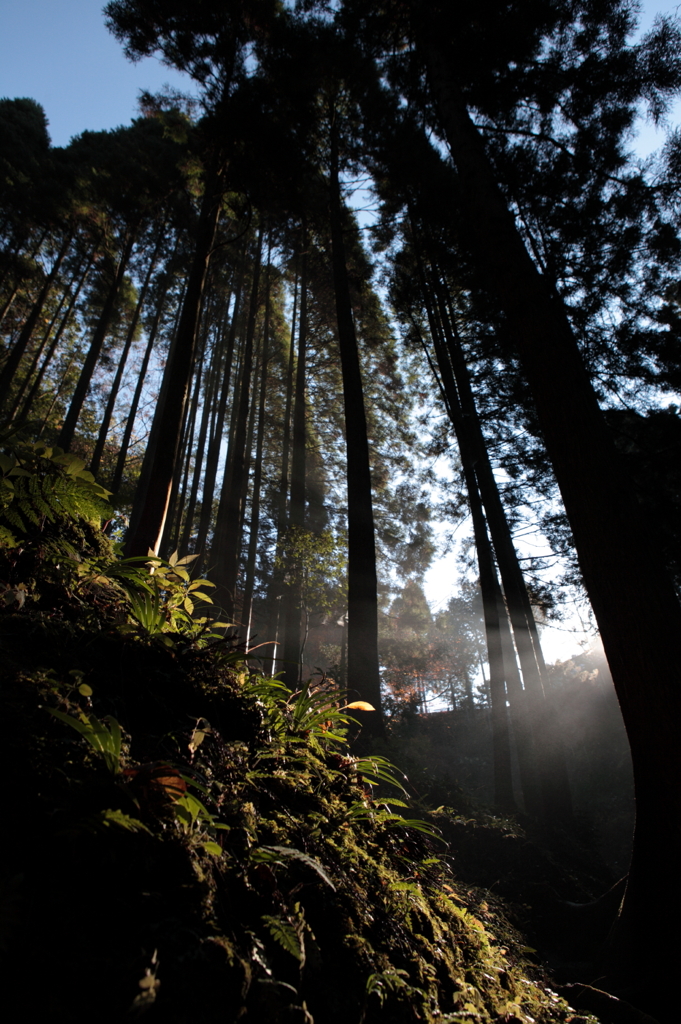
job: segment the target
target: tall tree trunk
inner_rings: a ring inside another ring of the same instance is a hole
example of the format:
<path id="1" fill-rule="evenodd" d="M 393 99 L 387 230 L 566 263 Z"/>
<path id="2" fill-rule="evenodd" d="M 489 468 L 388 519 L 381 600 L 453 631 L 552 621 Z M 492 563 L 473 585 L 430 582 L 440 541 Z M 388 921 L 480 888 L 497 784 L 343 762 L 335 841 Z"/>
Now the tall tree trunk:
<path id="1" fill-rule="evenodd" d="M 306 411 L 305 407 L 306 387 L 307 309 L 307 283 L 308 275 L 307 232 L 303 226 L 302 235 L 302 262 L 300 286 L 300 309 L 295 387 L 293 406 L 293 436 L 291 470 L 291 483 L 287 531 L 292 539 L 305 528 L 306 437 Z M 301 677 L 301 639 L 303 582 L 301 576 L 301 568 L 285 542 L 286 570 L 290 579 L 283 591 L 285 610 L 284 649 L 284 681 L 290 689 L 295 690 Z"/>
<path id="2" fill-rule="evenodd" d="M 14 378 L 24 355 L 30 343 L 35 329 L 64 258 L 69 250 L 73 237 L 73 232 L 68 232 L 55 258 L 50 272 L 45 278 L 27 319 L 14 345 L 10 351 L 0 374 L 0 410 L 6 405 Z"/>
<path id="3" fill-rule="evenodd" d="M 141 366 L 137 376 L 137 382 L 127 419 L 113 477 L 110 486 L 113 493 L 117 494 L 121 485 L 131 439 L 151 356 L 170 285 L 170 278 L 167 274 L 157 302 L 154 317 L 149 332 L 146 346 Z"/>
<path id="4" fill-rule="evenodd" d="M 228 619 L 234 617 L 236 587 L 238 574 L 239 544 L 243 512 L 243 482 L 247 469 L 246 438 L 248 427 L 254 338 L 259 301 L 259 286 L 262 252 L 263 229 L 261 225 L 257 238 L 251 295 L 243 358 L 243 367 L 240 391 L 238 398 L 238 413 L 234 442 L 234 455 L 231 466 L 226 467 L 226 488 L 223 527 L 216 539 L 215 552 L 215 581 L 221 587 L 220 600 Z"/>
<path id="5" fill-rule="evenodd" d="M 506 671 L 508 667 L 508 650 L 504 651 L 502 635 L 502 621 L 506 617 L 496 597 L 499 586 L 477 481 L 474 468 L 474 461 L 454 378 L 430 299 L 420 259 L 417 256 L 420 282 L 441 375 L 441 385 L 448 413 L 456 433 L 472 519 L 479 571 L 489 668 L 489 690 L 492 713 L 492 731 L 495 802 L 500 810 L 510 814 L 516 809 L 512 781 L 509 723 L 506 705 Z M 521 763 L 529 769 L 528 786 L 531 792 L 532 764 L 524 757 Z M 521 776 L 525 793 L 525 777 Z M 506 619 L 505 626 L 508 633 L 508 623 Z"/>
<path id="6" fill-rule="evenodd" d="M 116 401 L 132 344 L 158 257 L 163 240 L 167 216 L 164 217 L 157 236 L 156 242 L 138 298 L 137 302 L 126 336 L 122 352 L 119 358 L 116 373 L 113 381 L 89 468 L 92 474 L 97 475 L 115 406 Z"/>
<path id="7" fill-rule="evenodd" d="M 256 366 L 253 378 L 253 393 L 249 406 L 248 421 L 244 451 L 244 464 L 243 468 L 240 501 L 241 512 L 238 530 L 236 548 L 238 555 L 238 566 L 240 563 L 244 547 L 244 533 L 246 526 L 246 512 L 248 500 L 250 473 L 258 405 L 256 401 L 256 384 L 259 367 L 260 352 L 258 351 L 256 358 Z M 240 609 L 237 614 L 235 605 L 235 618 L 240 624 L 245 643 L 246 624 L 243 613 L 243 605 L 244 593 L 242 588 L 241 593 Z M 240 592 L 235 586 L 235 596 Z M 236 572 L 238 581 L 240 573 Z"/>
<path id="8" fill-rule="evenodd" d="M 254 466 L 249 542 L 247 556 L 244 597 L 241 617 L 245 631 L 245 641 L 248 648 L 250 643 L 258 535 L 259 529 L 262 471 L 265 431 L 267 386 L 268 376 L 271 291 L 270 278 L 271 240 L 270 238 L 266 276 L 265 312 L 262 363 L 258 415 L 258 428 Z"/>
<path id="9" fill-rule="evenodd" d="M 381 735 L 383 731 L 377 637 L 378 619 L 377 582 L 371 476 L 367 428 L 360 363 L 349 289 L 342 222 L 342 204 L 339 179 L 338 129 L 336 112 L 331 110 L 331 155 L 329 205 L 331 228 L 333 275 L 343 384 L 347 457 L 348 521 L 348 687 L 351 694 L 369 702 L 377 711 L 359 714 L 368 733 Z"/>
<path id="10" fill-rule="evenodd" d="M 203 326 L 198 357 L 198 367 L 192 369 L 194 387 L 191 400 L 185 410 L 181 441 L 173 479 L 167 517 L 158 552 L 166 558 L 177 549 L 185 506 L 185 498 L 191 469 L 192 457 L 195 449 L 194 440 L 197 416 L 203 381 L 203 370 L 208 342 L 208 326 L 207 321 Z M 204 319 L 203 311 L 200 318 Z"/>
<path id="11" fill-rule="evenodd" d="M 201 305 L 220 212 L 226 164 L 209 169 L 197 229 L 196 245 L 188 278 L 175 343 L 172 347 L 164 375 L 165 399 L 158 407 L 158 436 L 163 439 L 156 451 L 143 504 L 133 533 L 132 527 L 126 543 L 127 555 L 146 555 L 149 550 L 157 552 L 164 529 L 181 440 L 185 408 L 194 364 Z"/>
<path id="12" fill-rule="evenodd" d="M 15 276 L 14 282 L 9 289 L 7 298 L 3 306 L 0 310 L 0 328 L 4 320 L 20 290 L 22 282 L 22 276 L 18 272 Z M 47 229 L 42 232 L 37 243 L 28 258 L 32 260 L 36 258 L 45 239 L 49 233 Z M 30 240 L 30 235 L 25 234 L 17 244 L 12 255 L 18 256 L 25 243 Z M 9 277 L 9 271 L 5 277 Z M 2 284 L 4 286 L 5 280 L 4 278 Z"/>
<path id="13" fill-rule="evenodd" d="M 659 985 L 659 956 L 650 934 L 668 934 L 668 925 L 681 911 L 678 865 L 681 861 L 681 743 L 681 615 L 677 595 L 652 540 L 604 420 L 562 304 L 539 273 L 526 250 L 494 176 L 482 142 L 437 42 L 428 40 L 427 57 L 433 91 L 459 177 L 462 235 L 504 315 L 532 392 L 543 434 L 569 519 L 585 584 L 597 619 L 630 742 L 636 794 L 637 820 L 630 877 L 613 943 L 612 984 L 630 986 L 665 1020 L 676 1014 L 675 996 Z M 676 938 L 670 956 L 680 948 Z"/>
<path id="14" fill-rule="evenodd" d="M 194 520 L 200 482 L 202 473 L 207 441 L 221 366 L 221 339 L 218 333 L 213 346 L 211 361 L 206 382 L 204 374 L 200 374 L 203 379 L 204 396 L 198 438 L 195 449 L 191 488 L 185 514 L 185 521 L 181 536 L 175 546 L 181 551 L 188 551 Z"/>
<path id="15" fill-rule="evenodd" d="M 51 335 L 62 313 L 64 306 L 68 301 L 67 312 L 71 307 L 71 299 L 73 292 L 73 287 L 85 262 L 88 266 L 92 264 L 92 256 L 89 260 L 85 257 L 78 264 L 67 287 L 63 289 L 56 309 L 34 353 L 31 364 L 18 389 L 9 413 L 9 418 L 14 419 L 23 401 L 27 389 L 45 351 L 48 347 L 48 361 L 53 347 L 49 344 Z"/>
<path id="16" fill-rule="evenodd" d="M 565 825 L 574 824 L 571 795 L 559 722 L 545 689 L 537 653 L 541 650 L 538 639 L 534 645 L 530 623 L 534 626 L 533 612 L 484 438 L 470 381 L 470 377 L 453 313 L 449 305 L 440 274 L 436 271 L 436 288 L 441 323 L 443 327 L 462 411 L 463 421 L 475 467 L 475 471 L 496 555 L 525 685 L 524 703 L 532 718 L 535 751 L 539 759 L 539 776 L 543 797 L 544 813 Z"/>
<path id="17" fill-rule="evenodd" d="M 168 333 L 169 347 L 159 391 L 155 401 L 155 409 L 148 436 L 139 477 L 135 491 L 127 536 L 134 536 L 137 531 L 146 503 L 157 451 L 162 441 L 161 432 L 162 420 L 161 411 L 164 406 L 170 385 L 170 380 L 166 372 L 168 363 L 173 358 L 173 350 L 178 342 L 178 329 L 184 303 L 184 297 L 186 293 L 186 282 L 185 288 L 176 305 L 173 325 Z M 183 438 L 186 412 L 186 407 L 182 412 L 181 433 Z"/>
<path id="18" fill-rule="evenodd" d="M 227 339 L 227 348 L 224 375 L 220 391 L 220 400 L 215 423 L 215 429 L 210 441 L 202 490 L 201 509 L 196 547 L 199 554 L 197 568 L 204 558 L 207 538 L 211 522 L 216 481 L 223 435 L 225 419 L 234 359 L 234 349 L 241 304 L 245 274 L 245 251 L 241 258 L 241 263 Z"/>
<path id="19" fill-rule="evenodd" d="M 90 346 L 65 419 L 59 436 L 58 445 L 68 451 L 73 440 L 77 424 L 88 390 L 108 332 L 116 302 L 122 285 L 135 241 L 136 229 L 131 227 L 126 233 L 126 238 L 117 267 L 91 340 Z"/>
<path id="20" fill-rule="evenodd" d="M 276 528 L 275 561 L 268 589 L 267 602 L 269 613 L 266 639 L 273 644 L 271 659 L 265 661 L 264 668 L 274 675 L 277 669 L 277 658 L 281 618 L 281 608 L 283 597 L 283 569 L 276 563 L 283 555 L 285 534 L 287 519 L 287 500 L 289 481 L 289 469 L 291 422 L 295 355 L 295 338 L 297 319 L 298 279 L 296 274 L 294 289 L 289 355 L 286 379 L 286 391 L 282 446 L 281 472 L 276 504 Z"/>

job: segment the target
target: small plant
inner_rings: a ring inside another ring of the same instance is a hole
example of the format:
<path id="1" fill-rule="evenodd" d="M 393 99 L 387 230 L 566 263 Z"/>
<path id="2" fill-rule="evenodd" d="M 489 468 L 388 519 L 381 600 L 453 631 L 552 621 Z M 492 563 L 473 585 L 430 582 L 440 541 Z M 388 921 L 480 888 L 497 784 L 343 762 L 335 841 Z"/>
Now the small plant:
<path id="1" fill-rule="evenodd" d="M 0 433 L 0 546 L 15 547 L 30 533 L 41 533 L 47 524 L 54 524 L 66 518 L 98 523 L 113 513 L 108 502 L 111 493 L 97 483 L 93 475 L 86 470 L 84 460 L 59 448 L 24 440 L 16 431 L 10 429 Z"/>
<path id="2" fill-rule="evenodd" d="M 343 694 L 323 688 L 313 688 L 308 680 L 302 688 L 289 696 L 282 710 L 286 719 L 290 736 L 303 740 L 319 752 L 336 745 L 347 744 L 347 730 L 350 723 L 361 724 L 346 712 L 353 709 L 369 711 L 375 710 L 368 702 L 358 701 L 342 705 Z"/>
<path id="3" fill-rule="evenodd" d="M 197 602 L 212 604 L 212 599 L 205 589 L 216 585 L 204 578 L 192 580 L 186 567 L 198 556 L 192 554 L 179 559 L 177 550 L 167 560 L 152 554 L 116 560 L 92 559 L 76 564 L 77 571 L 85 585 L 100 584 L 114 585 L 128 601 L 130 615 L 146 637 L 159 640 L 167 645 L 174 645 L 173 633 L 205 645 L 208 641 L 223 639 L 215 630 L 230 625 L 224 622 L 217 622 L 195 615 Z"/>
<path id="4" fill-rule="evenodd" d="M 387 969 L 386 971 L 373 973 L 367 978 L 366 989 L 367 995 L 376 995 L 382 1007 L 389 992 L 402 990 L 406 996 L 416 992 L 405 979 L 409 977 L 408 972 L 402 969 Z M 422 996 L 424 994 L 418 990 Z"/>
<path id="5" fill-rule="evenodd" d="M 296 902 L 292 910 L 285 915 L 262 915 L 262 919 L 273 939 L 295 958 L 299 961 L 301 969 L 304 967 L 306 958 L 305 941 L 305 933 L 310 931 L 309 926 L 305 920 L 303 908 L 300 903 Z"/>
<path id="6" fill-rule="evenodd" d="M 110 715 L 100 721 L 94 714 L 88 715 L 81 712 L 78 718 L 72 716 L 53 708 L 46 708 L 49 713 L 71 727 L 85 738 L 92 747 L 103 759 L 109 770 L 114 774 L 118 774 L 121 770 L 120 760 L 122 735 L 119 723 Z"/>

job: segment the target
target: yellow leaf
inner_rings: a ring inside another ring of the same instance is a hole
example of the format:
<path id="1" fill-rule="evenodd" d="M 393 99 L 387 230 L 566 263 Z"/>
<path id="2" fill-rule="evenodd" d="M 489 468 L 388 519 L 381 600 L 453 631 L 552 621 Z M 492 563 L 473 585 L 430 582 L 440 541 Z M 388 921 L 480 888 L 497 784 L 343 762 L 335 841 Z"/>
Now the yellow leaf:
<path id="1" fill-rule="evenodd" d="M 358 710 L 369 711 L 375 711 L 376 709 L 369 703 L 365 701 L 357 701 L 347 704 L 344 709 Z"/>
<path id="2" fill-rule="evenodd" d="M 198 554 L 191 554 L 193 555 L 188 555 L 181 558 L 177 560 L 175 564 L 180 565 L 187 564 L 192 561 L 199 557 Z"/>

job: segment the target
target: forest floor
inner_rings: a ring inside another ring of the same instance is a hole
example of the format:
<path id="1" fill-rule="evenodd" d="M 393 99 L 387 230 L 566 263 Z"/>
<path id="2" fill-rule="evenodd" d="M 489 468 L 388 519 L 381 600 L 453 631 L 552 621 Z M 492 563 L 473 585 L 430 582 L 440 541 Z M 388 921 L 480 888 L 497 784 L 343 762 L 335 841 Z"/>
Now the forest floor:
<path id="1" fill-rule="evenodd" d="M 4 967 L 3 1002 L 8 1011 L 52 1022 L 121 1021 L 142 1015 L 171 1024 L 208 1019 L 329 1024 L 503 1022 L 510 1024 L 650 1022 L 645 1015 L 583 985 L 559 989 L 546 968 L 552 965 L 561 984 L 586 980 L 578 961 L 590 958 L 596 930 L 585 908 L 614 881 L 594 853 L 565 833 L 474 809 L 453 789 L 437 809 L 415 798 L 381 751 L 358 758 L 344 733 L 355 728 L 333 693 L 308 689 L 297 695 L 255 673 L 229 643 L 186 631 L 164 632 L 144 627 L 115 580 L 78 571 L 79 559 L 112 556 L 83 528 L 70 536 L 76 559 L 58 559 L 39 546 L 0 550 L 0 575 L 6 591 L 0 631 L 3 672 L 1 724 L 6 830 L 0 858 L 0 953 Z"/>

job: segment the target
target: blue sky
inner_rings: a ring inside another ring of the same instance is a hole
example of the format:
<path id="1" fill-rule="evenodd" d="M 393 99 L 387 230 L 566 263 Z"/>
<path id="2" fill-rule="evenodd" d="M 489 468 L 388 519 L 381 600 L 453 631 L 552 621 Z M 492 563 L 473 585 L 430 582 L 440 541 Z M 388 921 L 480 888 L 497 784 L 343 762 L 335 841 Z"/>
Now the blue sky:
<path id="1" fill-rule="evenodd" d="M 30 97 L 41 103 L 47 113 L 53 145 L 66 145 L 71 137 L 85 130 L 105 130 L 127 123 L 137 114 L 137 100 L 140 90 L 158 91 L 166 83 L 186 91 L 191 86 L 187 77 L 165 67 L 155 57 L 133 64 L 126 59 L 121 46 L 106 29 L 102 12 L 104 0 L 0 0 L 0 97 Z"/>
<path id="2" fill-rule="evenodd" d="M 49 120 L 54 145 L 66 145 L 72 136 L 86 129 L 101 130 L 128 123 L 135 113 L 139 90 L 158 91 L 165 83 L 187 90 L 187 78 L 150 58 L 134 65 L 125 59 L 120 44 L 106 31 L 102 14 L 103 0 L 0 0 L 0 97 L 31 97 L 42 104 Z M 671 14 L 681 9 L 678 0 L 646 0 L 642 5 L 642 29 L 650 28 L 656 12 Z M 639 142 L 644 154 L 660 145 L 663 137 L 650 126 L 643 125 Z M 673 122 L 681 121 L 681 104 L 677 104 L 672 117 Z"/>

